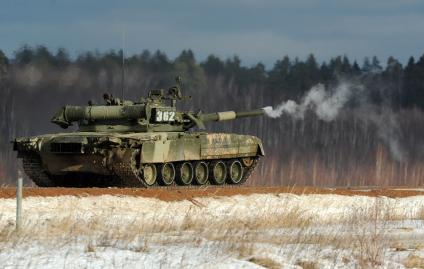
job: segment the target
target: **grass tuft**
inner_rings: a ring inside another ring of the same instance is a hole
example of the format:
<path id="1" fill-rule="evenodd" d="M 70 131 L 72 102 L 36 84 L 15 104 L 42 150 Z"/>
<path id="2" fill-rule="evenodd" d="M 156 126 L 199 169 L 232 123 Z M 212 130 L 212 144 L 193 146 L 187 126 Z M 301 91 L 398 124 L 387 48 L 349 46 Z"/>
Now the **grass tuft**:
<path id="1" fill-rule="evenodd" d="M 418 256 L 411 254 L 413 255 L 408 256 L 403 262 L 403 265 L 407 268 L 424 268 L 424 258 Z"/>
<path id="2" fill-rule="evenodd" d="M 281 265 L 273 260 L 269 258 L 257 258 L 253 257 L 248 260 L 248 261 L 256 264 L 265 268 L 270 269 L 280 269 L 281 267 Z"/>

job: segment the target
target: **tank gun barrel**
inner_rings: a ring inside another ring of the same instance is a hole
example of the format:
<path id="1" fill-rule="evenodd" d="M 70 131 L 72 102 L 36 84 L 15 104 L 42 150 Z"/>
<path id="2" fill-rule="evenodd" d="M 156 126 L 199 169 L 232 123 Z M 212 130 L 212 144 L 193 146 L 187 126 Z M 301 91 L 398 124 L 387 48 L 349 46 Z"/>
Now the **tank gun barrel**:
<path id="1" fill-rule="evenodd" d="M 206 114 L 201 114 L 200 116 L 200 120 L 204 122 L 213 121 L 218 121 L 233 120 L 239 118 L 248 117 L 259 116 L 263 116 L 266 112 L 262 109 L 255 109 L 257 110 L 244 111 L 240 112 L 230 111 L 218 112 Z"/>

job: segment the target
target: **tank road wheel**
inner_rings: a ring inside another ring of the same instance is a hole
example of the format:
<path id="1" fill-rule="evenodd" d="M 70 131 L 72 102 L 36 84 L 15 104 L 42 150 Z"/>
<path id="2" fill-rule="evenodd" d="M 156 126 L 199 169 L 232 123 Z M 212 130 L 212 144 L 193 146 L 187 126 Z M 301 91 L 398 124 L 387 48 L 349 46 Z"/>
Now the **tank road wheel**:
<path id="1" fill-rule="evenodd" d="M 211 179 L 210 179 L 213 184 L 217 185 L 221 185 L 225 183 L 227 173 L 227 169 L 225 163 L 222 161 L 213 161 L 210 166 L 211 168 L 210 173 Z"/>
<path id="2" fill-rule="evenodd" d="M 161 185 L 166 186 L 172 185 L 174 183 L 175 177 L 176 174 L 174 165 L 171 163 L 165 163 L 160 166 L 160 178 L 159 176 L 160 183 Z"/>
<path id="3" fill-rule="evenodd" d="M 157 172 L 156 165 L 154 164 L 145 164 L 141 169 L 142 173 L 142 177 L 146 185 L 151 186 L 155 185 L 157 178 Z"/>
<path id="4" fill-rule="evenodd" d="M 208 176 L 209 172 L 208 167 L 206 163 L 202 161 L 199 161 L 195 163 L 194 172 L 194 183 L 197 185 L 204 185 L 206 184 L 208 180 Z"/>
<path id="5" fill-rule="evenodd" d="M 227 179 L 228 183 L 233 184 L 239 184 L 241 181 L 243 177 L 243 168 L 241 162 L 237 160 L 233 160 L 229 162 L 228 176 Z"/>
<path id="6" fill-rule="evenodd" d="M 177 165 L 177 177 L 176 179 L 178 184 L 181 185 L 190 185 L 193 179 L 194 173 L 192 164 L 189 162 L 184 162 L 182 163 Z"/>

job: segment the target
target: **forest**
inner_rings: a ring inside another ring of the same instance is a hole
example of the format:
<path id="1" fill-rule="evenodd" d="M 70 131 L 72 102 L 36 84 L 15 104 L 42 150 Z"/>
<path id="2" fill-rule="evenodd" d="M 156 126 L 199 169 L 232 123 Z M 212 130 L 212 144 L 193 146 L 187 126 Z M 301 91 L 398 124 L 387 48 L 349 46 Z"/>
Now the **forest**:
<path id="1" fill-rule="evenodd" d="M 424 184 L 424 55 L 417 59 L 411 57 L 405 64 L 391 56 L 382 63 L 377 57 L 365 57 L 361 62 L 353 61 L 346 56 L 336 56 L 325 62 L 318 62 L 312 54 L 304 59 L 282 56 L 269 69 L 262 63 L 246 67 L 237 56 L 225 59 L 212 55 L 199 62 L 191 50 L 184 50 L 174 59 L 169 58 L 164 52 L 141 50 L 139 54 L 125 55 L 125 78 L 124 87 L 125 99 L 139 99 L 151 89 L 166 88 L 175 84 L 174 79 L 178 74 L 184 79 L 183 95 L 192 96 L 191 100 L 181 102 L 181 109 L 208 112 L 232 110 L 245 110 L 279 105 L 282 101 L 293 100 L 299 103 L 312 87 L 321 82 L 330 92 L 342 82 L 360 86 L 334 120 L 324 120 L 311 112 L 299 119 L 286 114 L 278 118 L 263 117 L 208 124 L 208 131 L 234 132 L 256 135 L 262 139 L 266 154 L 253 178 L 246 184 L 261 186 L 282 185 L 341 186 L 416 186 Z M 106 52 L 88 51 L 72 57 L 66 49 L 50 50 L 44 46 L 31 46 L 25 45 L 15 51 L 12 57 L 7 57 L 0 49 L 0 185 L 14 185 L 20 165 L 12 149 L 10 141 L 17 137 L 64 131 L 50 122 L 54 112 L 66 104 L 85 105 L 90 100 L 100 104 L 102 94 L 108 92 L 120 98 L 122 82 L 122 51 L 112 50 Z M 31 181 L 25 180 L 26 185 L 32 185 Z"/>

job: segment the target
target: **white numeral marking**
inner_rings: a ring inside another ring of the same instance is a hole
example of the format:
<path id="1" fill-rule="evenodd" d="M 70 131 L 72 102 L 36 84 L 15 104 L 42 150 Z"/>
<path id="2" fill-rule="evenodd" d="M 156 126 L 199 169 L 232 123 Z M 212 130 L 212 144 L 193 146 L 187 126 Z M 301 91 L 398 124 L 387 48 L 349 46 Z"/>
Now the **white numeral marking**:
<path id="1" fill-rule="evenodd" d="M 157 122 L 161 122 L 163 119 L 163 115 L 162 111 L 157 111 L 156 120 Z"/>
<path id="2" fill-rule="evenodd" d="M 169 112 L 168 111 L 164 111 L 163 120 L 165 121 L 169 121 Z"/>
<path id="3" fill-rule="evenodd" d="M 174 121 L 175 119 L 174 120 L 175 115 L 175 112 L 171 111 L 173 112 L 168 113 L 170 114 L 169 117 L 169 121 Z"/>
<path id="4" fill-rule="evenodd" d="M 157 111 L 156 114 L 156 121 L 159 122 L 168 122 L 175 121 L 175 112 L 173 111 Z"/>

